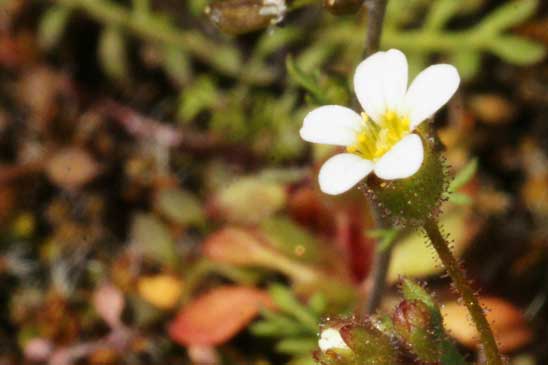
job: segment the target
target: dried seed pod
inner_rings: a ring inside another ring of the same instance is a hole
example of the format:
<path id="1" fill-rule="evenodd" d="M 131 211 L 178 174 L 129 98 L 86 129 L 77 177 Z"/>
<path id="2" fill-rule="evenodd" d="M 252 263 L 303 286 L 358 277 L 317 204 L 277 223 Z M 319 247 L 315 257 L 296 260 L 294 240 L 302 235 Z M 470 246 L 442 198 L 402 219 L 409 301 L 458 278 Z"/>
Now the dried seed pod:
<path id="1" fill-rule="evenodd" d="M 363 0 L 324 0 L 323 4 L 325 9 L 334 15 L 348 15 L 353 14 L 360 10 L 363 4 Z"/>
<path id="2" fill-rule="evenodd" d="M 285 0 L 228 0 L 224 1 L 216 1 L 212 3 L 205 8 L 205 13 L 212 22 L 222 31 L 226 33 L 235 35 L 247 33 L 266 28 L 270 25 L 280 22 L 284 17 L 286 10 Z"/>

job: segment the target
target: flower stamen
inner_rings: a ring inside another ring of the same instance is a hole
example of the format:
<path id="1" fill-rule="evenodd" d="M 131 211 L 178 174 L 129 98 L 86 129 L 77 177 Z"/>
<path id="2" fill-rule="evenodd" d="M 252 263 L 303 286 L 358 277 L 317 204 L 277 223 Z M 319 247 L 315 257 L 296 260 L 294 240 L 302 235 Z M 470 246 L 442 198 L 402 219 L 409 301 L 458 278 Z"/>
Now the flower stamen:
<path id="1" fill-rule="evenodd" d="M 392 148 L 398 142 L 409 133 L 410 122 L 408 117 L 400 116 L 393 111 L 388 111 L 383 115 L 379 124 L 370 119 L 365 113 L 361 112 L 362 120 L 362 127 L 356 135 L 356 143 L 347 147 L 347 152 L 355 154 L 361 157 L 372 161 L 376 161 Z"/>

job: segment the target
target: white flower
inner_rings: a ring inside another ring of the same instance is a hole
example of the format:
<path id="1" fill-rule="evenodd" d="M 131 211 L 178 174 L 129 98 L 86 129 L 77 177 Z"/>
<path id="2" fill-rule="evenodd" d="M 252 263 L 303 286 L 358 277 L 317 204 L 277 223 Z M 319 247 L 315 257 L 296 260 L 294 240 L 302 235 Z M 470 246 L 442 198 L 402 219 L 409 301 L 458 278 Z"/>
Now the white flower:
<path id="1" fill-rule="evenodd" d="M 324 352 L 331 349 L 341 349 L 345 350 L 349 349 L 349 348 L 344 341 L 341 336 L 338 330 L 331 328 L 327 328 L 321 332 L 320 338 L 318 343 L 321 350 Z"/>
<path id="2" fill-rule="evenodd" d="M 354 86 L 357 97 L 365 112 L 360 115 L 348 108 L 335 105 L 322 106 L 310 112 L 305 118 L 299 135 L 308 142 L 346 146 L 346 153 L 337 154 L 325 162 L 319 173 L 319 182 L 322 192 L 334 195 L 347 191 L 373 171 L 379 177 L 386 180 L 406 178 L 416 173 L 422 164 L 424 152 L 421 138 L 413 132 L 418 125 L 431 116 L 449 100 L 458 87 L 460 80 L 457 70 L 452 65 L 444 64 L 432 65 L 421 72 L 407 89 L 408 79 L 408 67 L 405 55 L 399 50 L 392 49 L 385 52 L 378 52 L 372 55 L 359 64 L 354 75 Z"/>

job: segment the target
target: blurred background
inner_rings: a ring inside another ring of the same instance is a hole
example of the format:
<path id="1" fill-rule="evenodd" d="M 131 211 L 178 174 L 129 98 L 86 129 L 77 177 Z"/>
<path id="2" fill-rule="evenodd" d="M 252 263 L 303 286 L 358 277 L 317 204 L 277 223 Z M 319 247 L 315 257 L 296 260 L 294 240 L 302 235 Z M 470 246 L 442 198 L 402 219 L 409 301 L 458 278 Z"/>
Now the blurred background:
<path id="1" fill-rule="evenodd" d="M 393 249 L 381 310 L 390 310 L 398 298 L 397 283 L 401 275 L 424 280 L 442 307 L 447 330 L 471 361 L 478 346 L 472 326 L 426 240 L 420 233 L 398 229 L 376 230 L 365 198 L 359 189 L 335 198 L 319 192 L 316 179 L 319 166 L 335 150 L 303 143 L 298 134 L 305 113 L 322 104 L 352 105 L 351 77 L 363 54 L 368 11 L 354 0 L 291 0 L 226 0 L 218 3 L 205 0 L 0 0 L 0 364 L 276 364 L 313 364 L 319 320 L 333 314 L 350 314 L 366 299 L 375 250 Z M 463 80 L 460 89 L 433 124 L 444 146 L 453 179 L 440 219 L 486 308 L 501 348 L 513 365 L 541 365 L 548 361 L 547 323 L 548 269 L 548 83 L 548 3 L 534 0 L 389 0 L 380 48 L 399 48 L 409 57 L 410 78 L 427 65 L 441 61 L 455 64 Z"/>

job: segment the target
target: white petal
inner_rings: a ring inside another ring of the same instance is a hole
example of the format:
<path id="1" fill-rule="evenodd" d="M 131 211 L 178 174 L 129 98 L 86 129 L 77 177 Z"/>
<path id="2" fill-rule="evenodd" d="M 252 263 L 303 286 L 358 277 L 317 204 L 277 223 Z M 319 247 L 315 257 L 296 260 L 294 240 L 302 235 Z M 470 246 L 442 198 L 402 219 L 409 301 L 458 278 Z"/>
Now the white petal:
<path id="1" fill-rule="evenodd" d="M 377 52 L 367 58 L 358 65 L 355 72 L 353 82 L 356 95 L 362 107 L 368 116 L 374 120 L 379 121 L 382 114 L 385 110 L 384 96 L 382 92 L 383 88 L 382 77 L 384 65 L 384 52 Z"/>
<path id="2" fill-rule="evenodd" d="M 381 115 L 388 110 L 398 110 L 403 101 L 407 86 L 408 70 L 407 60 L 404 54 L 398 50 L 392 49 L 386 52 L 378 52 L 367 58 L 358 65 L 354 77 L 354 86 L 356 95 L 366 113 L 375 121 L 380 121 Z"/>
<path id="3" fill-rule="evenodd" d="M 422 164 L 424 155 L 422 142 L 419 136 L 415 134 L 410 134 L 397 143 L 392 149 L 382 156 L 380 160 L 375 164 L 374 171 L 377 176 L 386 180 L 391 180 L 405 178 L 410 176 L 417 172 Z"/>
<path id="4" fill-rule="evenodd" d="M 349 348 L 342 338 L 338 330 L 332 328 L 328 328 L 321 332 L 320 338 L 318 342 L 320 349 L 324 352 L 333 349 L 349 349 Z"/>
<path id="5" fill-rule="evenodd" d="M 300 133 L 301 138 L 309 142 L 345 146 L 355 143 L 356 134 L 360 128 L 362 119 L 360 115 L 348 108 L 335 105 L 327 105 L 315 109 L 307 114 L 304 120 Z"/>
<path id="6" fill-rule="evenodd" d="M 407 90 L 408 76 L 408 66 L 406 57 L 400 50 L 392 49 L 386 52 L 385 61 L 386 63 L 384 77 L 384 95 L 386 107 L 391 110 L 398 110 L 402 103 Z"/>
<path id="7" fill-rule="evenodd" d="M 319 174 L 319 183 L 321 190 L 325 193 L 333 195 L 340 194 L 350 189 L 370 173 L 373 168 L 373 163 L 356 155 L 347 153 L 343 153 L 334 156 L 327 160 L 321 168 Z"/>
<path id="8" fill-rule="evenodd" d="M 460 82 L 459 74 L 454 66 L 446 64 L 437 64 L 429 67 L 422 71 L 414 80 L 410 86 L 405 98 L 404 107 L 409 114 L 411 131 L 422 122 L 431 116 L 447 102 L 456 91 Z"/>

